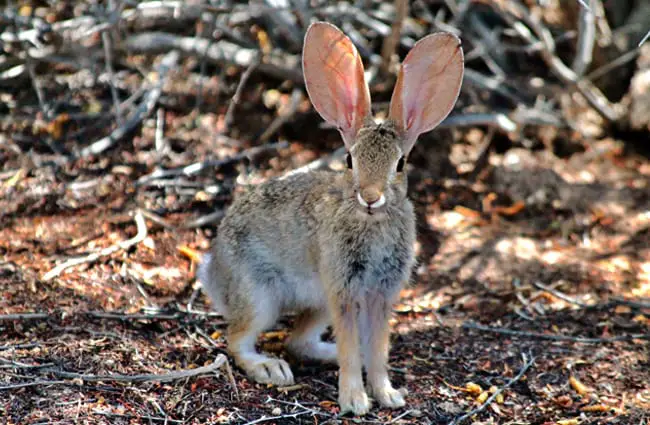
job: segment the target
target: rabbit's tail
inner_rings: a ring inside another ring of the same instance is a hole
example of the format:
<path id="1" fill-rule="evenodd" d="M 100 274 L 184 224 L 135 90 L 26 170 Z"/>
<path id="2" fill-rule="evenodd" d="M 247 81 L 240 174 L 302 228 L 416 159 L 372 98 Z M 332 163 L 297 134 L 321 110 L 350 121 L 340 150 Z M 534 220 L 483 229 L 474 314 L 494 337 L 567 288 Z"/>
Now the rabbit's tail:
<path id="1" fill-rule="evenodd" d="M 227 314 L 227 310 L 224 302 L 223 301 L 217 275 L 216 269 L 214 266 L 214 260 L 213 255 L 209 253 L 205 253 L 197 269 L 196 276 L 201 283 L 204 291 L 212 301 L 212 309 L 225 317 Z"/>

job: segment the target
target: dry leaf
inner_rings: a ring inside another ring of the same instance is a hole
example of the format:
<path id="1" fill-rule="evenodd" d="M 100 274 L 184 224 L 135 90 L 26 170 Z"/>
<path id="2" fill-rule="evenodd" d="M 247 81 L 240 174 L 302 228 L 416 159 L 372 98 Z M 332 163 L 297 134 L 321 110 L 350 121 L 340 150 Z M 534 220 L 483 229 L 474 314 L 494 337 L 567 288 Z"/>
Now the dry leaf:
<path id="1" fill-rule="evenodd" d="M 201 260 L 201 254 L 197 251 L 187 246 L 183 245 L 177 247 L 178 251 L 183 255 L 190 259 L 192 262 L 199 263 Z"/>
<path id="2" fill-rule="evenodd" d="M 585 395 L 591 391 L 588 387 L 579 381 L 574 375 L 569 378 L 569 382 L 571 386 L 579 395 L 583 396 Z"/>
<path id="3" fill-rule="evenodd" d="M 572 419 L 560 420 L 556 422 L 556 425 L 578 425 L 580 422 L 581 421 L 577 418 Z"/>
<path id="4" fill-rule="evenodd" d="M 480 393 L 478 397 L 476 398 L 475 402 L 480 405 L 481 404 L 485 403 L 489 396 L 489 392 L 485 391 L 481 393 Z"/>
<path id="5" fill-rule="evenodd" d="M 477 211 L 463 206 L 458 205 L 454 207 L 454 211 L 466 217 L 471 218 L 481 218 L 481 214 Z"/>
<path id="6" fill-rule="evenodd" d="M 471 394 L 478 395 L 479 395 L 484 392 L 480 385 L 476 384 L 472 382 L 466 383 L 465 390 L 465 391 Z"/>

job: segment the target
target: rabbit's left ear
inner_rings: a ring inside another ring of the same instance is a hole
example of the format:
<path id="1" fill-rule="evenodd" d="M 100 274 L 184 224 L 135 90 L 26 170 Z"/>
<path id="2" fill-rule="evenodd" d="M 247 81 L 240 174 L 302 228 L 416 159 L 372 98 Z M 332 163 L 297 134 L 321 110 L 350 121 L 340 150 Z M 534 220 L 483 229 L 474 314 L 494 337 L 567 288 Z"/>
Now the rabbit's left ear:
<path id="1" fill-rule="evenodd" d="M 411 150 L 420 134 L 432 130 L 449 114 L 455 104 L 459 94 L 464 70 L 464 60 L 459 38 L 450 33 L 436 33 L 425 37 L 417 42 L 407 55 L 402 64 L 391 100 L 389 116 L 402 131 L 404 136 L 402 149 L 405 155 Z"/>

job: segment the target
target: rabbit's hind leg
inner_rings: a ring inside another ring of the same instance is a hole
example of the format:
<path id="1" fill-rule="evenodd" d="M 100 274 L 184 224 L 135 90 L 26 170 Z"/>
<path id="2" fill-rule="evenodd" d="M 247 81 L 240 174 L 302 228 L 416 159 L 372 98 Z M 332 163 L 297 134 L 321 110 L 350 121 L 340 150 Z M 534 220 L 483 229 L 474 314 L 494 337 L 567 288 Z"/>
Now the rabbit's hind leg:
<path id="1" fill-rule="evenodd" d="M 266 305 L 260 305 L 253 309 L 238 309 L 237 317 L 231 317 L 228 329 L 228 340 L 229 348 L 237 363 L 255 382 L 282 386 L 294 384 L 294 379 L 291 369 L 285 360 L 273 357 L 257 352 L 255 345 L 259 334 L 274 324 L 278 317 L 279 311 L 271 306 L 269 301 Z M 248 310 L 252 313 L 245 313 Z"/>
<path id="2" fill-rule="evenodd" d="M 330 322 L 329 314 L 325 308 L 321 309 L 309 309 L 304 311 L 297 317 L 295 327 L 287 347 L 294 355 L 310 359 L 318 360 L 335 363 L 337 360 L 336 344 L 322 341 L 322 336 Z"/>

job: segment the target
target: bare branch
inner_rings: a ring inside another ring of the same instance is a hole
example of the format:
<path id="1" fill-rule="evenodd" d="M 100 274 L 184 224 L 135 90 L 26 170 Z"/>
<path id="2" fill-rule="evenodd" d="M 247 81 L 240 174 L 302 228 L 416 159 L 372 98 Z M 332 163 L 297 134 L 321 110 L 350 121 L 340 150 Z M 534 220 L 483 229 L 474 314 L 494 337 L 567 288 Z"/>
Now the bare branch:
<path id="1" fill-rule="evenodd" d="M 57 266 L 45 274 L 42 279 L 46 281 L 50 280 L 58 275 L 65 270 L 71 267 L 86 263 L 90 263 L 96 261 L 101 257 L 110 255 L 120 250 L 127 249 L 143 241 L 147 235 L 147 229 L 145 220 L 141 212 L 137 211 L 134 218 L 137 226 L 137 234 L 132 238 L 103 249 L 98 252 L 90 254 L 84 257 L 72 258 Z"/>
<path id="2" fill-rule="evenodd" d="M 54 369 L 43 369 L 47 372 L 66 379 L 79 379 L 92 382 L 103 381 L 126 382 L 149 382 L 153 381 L 164 382 L 168 382 L 212 373 L 223 366 L 227 361 L 227 357 L 220 353 L 211 364 L 193 369 L 182 370 L 161 374 L 146 374 L 132 375 L 112 374 L 106 375 L 84 374 L 62 371 Z"/>
<path id="3" fill-rule="evenodd" d="M 175 51 L 171 51 L 164 56 L 157 69 L 157 80 L 152 88 L 144 94 L 142 101 L 136 110 L 132 115 L 125 123 L 114 130 L 110 135 L 103 138 L 82 149 L 78 156 L 85 157 L 91 155 L 96 155 L 103 152 L 111 147 L 134 129 L 142 120 L 150 115 L 154 108 L 160 96 L 169 71 L 174 68 L 179 58 L 179 54 Z"/>

